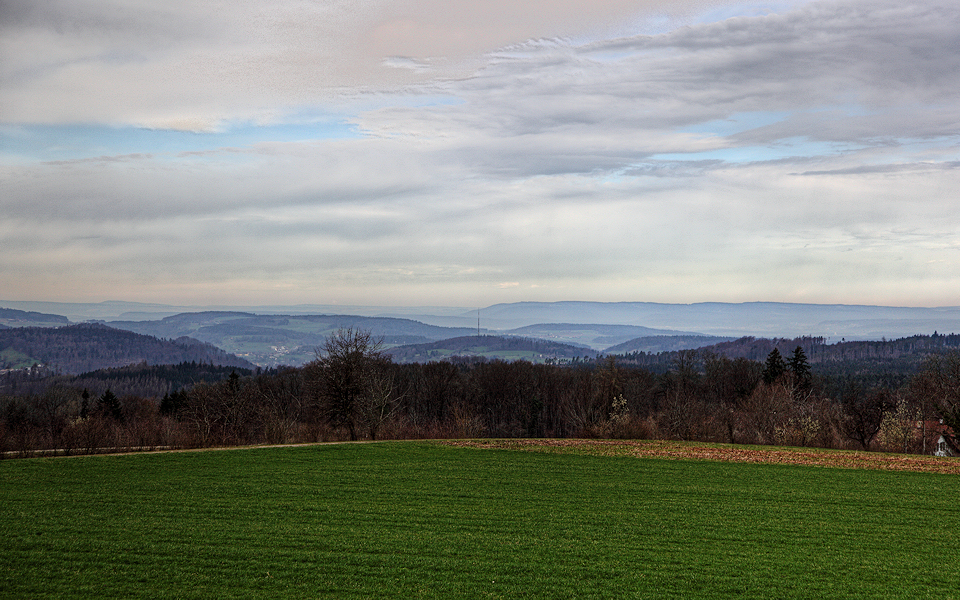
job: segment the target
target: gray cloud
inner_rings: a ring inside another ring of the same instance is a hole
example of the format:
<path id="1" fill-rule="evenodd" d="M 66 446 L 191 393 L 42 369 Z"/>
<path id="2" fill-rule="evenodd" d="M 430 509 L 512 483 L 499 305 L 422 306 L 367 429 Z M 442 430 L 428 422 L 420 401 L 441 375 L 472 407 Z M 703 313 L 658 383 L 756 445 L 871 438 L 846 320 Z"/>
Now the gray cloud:
<path id="1" fill-rule="evenodd" d="M 214 130 L 232 122 L 284 119 L 295 107 L 334 102 L 359 90 L 394 91 L 435 78 L 465 77 L 482 62 L 481 54 L 524 39 L 579 33 L 596 35 L 610 28 L 610 23 L 635 21 L 645 15 L 666 13 L 678 15 L 704 3 L 700 0 L 572 0 L 520 3 L 504 0 L 492 0 L 479 4 L 462 0 L 336 0 L 325 2 L 260 2 L 256 0 L 235 0 L 227 6 L 212 0 L 172 0 L 164 3 L 64 0 L 36 3 L 14 1 L 3 3 L 6 18 L 0 24 L 0 48 L 5 59 L 0 70 L 0 117 L 7 122 L 88 122 L 130 124 L 195 131 Z M 399 65 L 430 65 L 430 69 L 395 68 Z M 50 97 L 51 91 L 72 101 L 68 103 Z"/>
<path id="2" fill-rule="evenodd" d="M 923 171 L 922 172 L 949 170 L 960 168 L 960 161 L 951 161 L 939 163 L 920 163 L 885 165 L 865 165 L 854 167 L 830 170 L 812 171 L 807 171 L 796 174 L 803 176 L 838 175 L 857 175 L 911 172 Z"/>
<path id="3" fill-rule="evenodd" d="M 73 273 L 138 298 L 170 298 L 174 278 L 195 297 L 243 295 L 243 300 L 456 304 L 532 299 L 661 300 L 780 300 L 875 303 L 949 303 L 960 263 L 960 229 L 953 201 L 960 184 L 958 124 L 960 8 L 946 2 L 852 2 L 806 3 L 782 13 L 689 25 L 660 34 L 572 41 L 559 38 L 507 45 L 487 54 L 496 35 L 480 35 L 457 68 L 431 56 L 432 46 L 413 47 L 409 35 L 446 21 L 391 18 L 375 44 L 391 50 L 345 76 L 325 81 L 329 64 L 292 89 L 291 82 L 326 51 L 308 43 L 325 25 L 292 26 L 290 4 L 265 25 L 294 37 L 268 52 L 264 36 L 243 44 L 230 37 L 248 30 L 239 25 L 183 33 L 190 42 L 170 45 L 168 67 L 227 48 L 223 62 L 162 81 L 179 84 L 143 105 L 142 120 L 205 126 L 227 116 L 280 114 L 304 98 L 325 107 L 318 90 L 350 84 L 349 94 L 322 96 L 358 126 L 360 139 L 261 143 L 165 153 L 154 149 L 68 161 L 20 161 L 0 169 L 0 245 L 21 250 L 0 256 L 0 269 L 19 284 L 42 290 L 47 279 Z M 196 96 L 184 89 L 215 68 L 224 71 L 224 104 L 203 84 Z M 125 58 L 114 75 L 130 69 L 147 79 L 160 67 L 150 63 L 140 72 Z M 132 115 L 128 96 L 104 115 Z M 32 98 L 30 85 L 1 98 Z M 107 76 L 108 90 L 130 81 Z M 357 81 L 382 83 L 376 95 Z M 84 26 L 109 30 L 117 21 Z M 128 48 L 154 55 L 148 44 Z M 257 69 L 241 65 L 255 55 Z M 379 78 L 380 69 L 401 73 Z"/>

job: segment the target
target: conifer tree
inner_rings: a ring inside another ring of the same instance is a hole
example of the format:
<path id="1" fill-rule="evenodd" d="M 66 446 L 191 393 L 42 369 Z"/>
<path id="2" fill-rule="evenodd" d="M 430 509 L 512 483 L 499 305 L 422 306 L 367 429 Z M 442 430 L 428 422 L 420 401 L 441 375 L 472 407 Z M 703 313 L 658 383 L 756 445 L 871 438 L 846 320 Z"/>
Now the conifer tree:
<path id="1" fill-rule="evenodd" d="M 788 367 L 793 376 L 793 388 L 794 398 L 797 399 L 809 390 L 811 386 L 811 370 L 802 347 L 798 345 L 787 362 Z"/>
<path id="2" fill-rule="evenodd" d="M 787 370 L 787 366 L 777 348 L 774 348 L 768 355 L 763 372 L 763 379 L 766 384 L 771 384 L 777 381 Z"/>
<path id="3" fill-rule="evenodd" d="M 84 388 L 81 395 L 81 401 L 80 418 L 85 420 L 88 416 L 89 412 L 89 402 L 90 394 L 88 390 Z"/>
<path id="4" fill-rule="evenodd" d="M 123 421 L 122 409 L 119 400 L 115 394 L 108 388 L 104 394 L 99 398 L 98 407 L 101 413 L 118 421 Z"/>

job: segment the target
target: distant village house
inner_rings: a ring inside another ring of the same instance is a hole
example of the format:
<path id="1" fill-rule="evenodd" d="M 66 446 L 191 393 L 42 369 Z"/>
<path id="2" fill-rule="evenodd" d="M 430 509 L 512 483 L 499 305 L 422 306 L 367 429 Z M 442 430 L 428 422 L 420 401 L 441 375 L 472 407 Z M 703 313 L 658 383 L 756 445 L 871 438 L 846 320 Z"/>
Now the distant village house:
<path id="1" fill-rule="evenodd" d="M 960 452 L 950 441 L 945 435 L 940 434 L 936 443 L 934 453 L 935 456 L 948 457 L 960 456 Z"/>

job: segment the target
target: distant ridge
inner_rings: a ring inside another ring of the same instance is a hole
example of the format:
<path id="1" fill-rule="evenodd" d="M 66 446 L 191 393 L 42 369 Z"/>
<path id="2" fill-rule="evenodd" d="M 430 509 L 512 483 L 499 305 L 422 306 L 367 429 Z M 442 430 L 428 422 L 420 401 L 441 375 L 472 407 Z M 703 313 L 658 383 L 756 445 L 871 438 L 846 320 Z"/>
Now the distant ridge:
<path id="1" fill-rule="evenodd" d="M 875 339 L 960 330 L 960 307 L 893 307 L 862 305 L 780 303 L 772 302 L 667 304 L 646 302 L 617 302 L 561 301 L 557 302 L 524 302 L 493 305 L 481 311 L 488 326 L 507 329 L 534 323 L 607 323 L 691 331 L 713 335 L 737 337 L 747 335 L 774 337 L 819 336 L 840 339 Z"/>
<path id="2" fill-rule="evenodd" d="M 141 333 L 166 337 L 190 335 L 248 357 L 262 365 L 299 364 L 312 358 L 313 350 L 336 325 L 309 324 L 306 319 L 321 317 L 369 330 L 392 345 L 434 341 L 477 332 L 478 316 L 482 333 L 534 337 L 601 350 L 646 335 L 709 335 L 725 337 L 823 337 L 829 342 L 843 340 L 875 340 L 960 331 L 960 307 L 895 307 L 870 305 L 816 304 L 768 302 L 671 304 L 651 302 L 608 302 L 574 301 L 501 303 L 484 308 L 340 306 L 316 305 L 240 307 L 232 306 L 193 307 L 113 301 L 100 303 L 0 302 L 1 307 L 78 321 L 101 320 Z M 182 315 L 220 315 L 220 323 L 206 322 L 196 328 L 189 324 L 192 317 Z M 235 330 L 225 326 L 227 320 L 248 320 Z M 611 327 L 646 329 L 606 333 Z M 287 325 L 270 324 L 270 318 L 287 319 Z M 35 324 L 54 326 L 54 322 Z M 164 317 L 178 317 L 165 322 Z"/>
<path id="3" fill-rule="evenodd" d="M 70 320 L 61 315 L 42 313 L 34 311 L 25 311 L 16 309 L 4 308 L 0 308 L 0 321 L 5 321 L 11 325 L 15 325 L 19 323 L 32 324 L 36 323 L 55 324 L 68 324 Z"/>
<path id="4" fill-rule="evenodd" d="M 159 320 L 137 321 L 110 321 L 110 326 L 143 334 L 169 338 L 187 336 L 209 343 L 250 360 L 261 366 L 271 367 L 280 365 L 297 366 L 315 359 L 315 349 L 322 345 L 328 336 L 342 328 L 364 329 L 389 346 L 428 342 L 477 332 L 475 328 L 446 328 L 401 318 L 346 315 L 258 315 L 246 312 L 222 311 L 206 311 L 173 315 Z"/>
<path id="5" fill-rule="evenodd" d="M 701 335 L 694 332 L 683 332 L 665 329 L 655 329 L 643 326 L 612 324 L 539 323 L 501 332 L 504 334 L 545 339 L 562 343 L 588 347 L 598 351 L 613 345 L 644 337 L 685 335 L 692 336 Z"/>

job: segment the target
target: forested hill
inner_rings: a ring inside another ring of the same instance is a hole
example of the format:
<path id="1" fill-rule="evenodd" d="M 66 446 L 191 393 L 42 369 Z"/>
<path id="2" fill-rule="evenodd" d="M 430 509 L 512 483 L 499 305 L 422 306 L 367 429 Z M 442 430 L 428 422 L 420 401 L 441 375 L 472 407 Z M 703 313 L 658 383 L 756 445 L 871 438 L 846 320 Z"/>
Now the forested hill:
<path id="1" fill-rule="evenodd" d="M 479 336 L 474 335 L 448 339 L 430 343 L 401 346 L 387 350 L 395 362 L 401 363 L 437 361 L 454 357 L 481 357 L 489 359 L 516 360 L 526 360 L 532 362 L 544 362 L 557 359 L 570 359 L 588 355 L 592 356 L 597 353 L 587 348 L 532 338 L 491 336 L 487 335 Z"/>
<path id="2" fill-rule="evenodd" d="M 622 354 L 638 352 L 644 352 L 648 353 L 702 348 L 708 346 L 713 346 L 725 342 L 733 342 L 735 338 L 719 336 L 693 335 L 657 335 L 639 337 L 623 343 L 612 346 L 604 350 L 604 354 Z"/>
<path id="3" fill-rule="evenodd" d="M 799 346 L 803 349 L 809 361 L 813 364 L 871 360 L 920 360 L 930 355 L 952 349 L 960 348 L 960 335 L 954 334 L 944 335 L 935 333 L 931 335 L 918 335 L 892 340 L 870 341 L 843 341 L 827 345 L 822 337 L 805 337 L 789 339 L 781 338 L 768 339 L 748 337 L 707 347 L 701 349 L 732 358 L 745 358 L 753 360 L 763 360 L 775 347 L 784 356 Z"/>
<path id="4" fill-rule="evenodd" d="M 0 324 L 11 326 L 40 326 L 63 325 L 69 324 L 69 320 L 64 316 L 37 312 L 6 308 L 0 308 Z"/>
<path id="5" fill-rule="evenodd" d="M 215 383 L 229 378 L 233 375 L 244 377 L 253 376 L 257 371 L 231 366 L 216 366 L 209 363 L 184 362 L 173 365 L 148 365 L 144 363 L 133 364 L 123 367 L 103 369 L 77 375 L 66 375 L 50 376 L 49 372 L 36 372 L 32 370 L 8 372 L 0 376 L 0 395 L 39 396 L 59 388 L 71 388 L 75 390 L 87 390 L 92 397 L 99 397 L 109 390 L 118 397 L 162 398 L 172 393 L 188 389 L 199 383 Z"/>
<path id="6" fill-rule="evenodd" d="M 885 378 L 901 383 L 918 370 L 923 362 L 932 356 L 960 348 L 960 334 L 918 335 L 892 340 L 870 341 L 843 341 L 827 345 L 822 337 L 778 338 L 762 338 L 746 337 L 701 348 L 695 351 L 684 351 L 652 353 L 636 352 L 616 355 L 620 364 L 638 366 L 658 372 L 672 368 L 683 355 L 684 361 L 692 358 L 724 357 L 731 360 L 744 359 L 763 362 L 774 348 L 786 359 L 799 346 L 803 351 L 814 372 L 822 375 L 852 377 L 867 379 Z"/>
<path id="7" fill-rule="evenodd" d="M 261 366 L 300 365 L 315 359 L 315 349 L 339 329 L 346 328 L 368 331 L 388 345 L 410 344 L 433 341 L 469 333 L 476 330 L 468 328 L 452 328 L 429 325 L 408 319 L 341 315 L 261 315 L 239 312 L 211 312 L 187 313 L 170 316 L 158 321 L 113 321 L 107 325 L 142 334 L 170 338 L 187 336 L 213 344 L 229 352 L 249 358 Z"/>
<path id="8" fill-rule="evenodd" d="M 100 369 L 120 367 L 136 363 L 159 364 L 177 364 L 185 362 L 196 362 L 245 368 L 256 368 L 252 363 L 208 344 L 186 337 L 175 340 L 162 340 L 154 337 L 117 329 L 98 324 L 79 324 L 55 328 L 27 327 L 0 330 L 0 368 L 17 368 L 25 366 L 25 362 L 41 364 L 63 374 L 77 374 Z"/>

